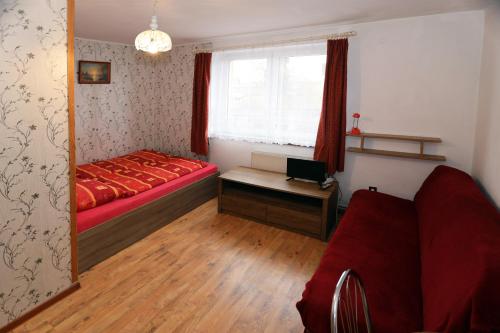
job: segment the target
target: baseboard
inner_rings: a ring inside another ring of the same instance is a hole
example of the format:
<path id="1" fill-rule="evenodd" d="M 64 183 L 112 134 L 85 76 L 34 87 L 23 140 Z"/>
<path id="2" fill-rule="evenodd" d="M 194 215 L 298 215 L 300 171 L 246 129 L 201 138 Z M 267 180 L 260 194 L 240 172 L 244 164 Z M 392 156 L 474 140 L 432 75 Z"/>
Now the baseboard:
<path id="1" fill-rule="evenodd" d="M 16 319 L 0 329 L 0 333 L 6 333 L 21 325 L 29 319 L 33 317 L 55 303 L 69 295 L 80 288 L 80 282 L 75 282 L 69 287 L 60 293 L 45 301 Z"/>

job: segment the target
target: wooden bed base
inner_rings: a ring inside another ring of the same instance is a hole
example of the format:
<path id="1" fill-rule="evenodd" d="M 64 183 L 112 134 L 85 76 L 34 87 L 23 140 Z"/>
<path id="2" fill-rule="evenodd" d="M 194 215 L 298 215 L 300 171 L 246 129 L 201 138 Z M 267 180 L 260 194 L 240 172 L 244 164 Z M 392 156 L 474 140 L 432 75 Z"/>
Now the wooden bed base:
<path id="1" fill-rule="evenodd" d="M 217 179 L 220 172 L 216 173 L 142 206 L 94 227 L 78 235 L 78 272 L 82 273 L 98 263 L 106 259 L 190 211 L 217 195 Z"/>

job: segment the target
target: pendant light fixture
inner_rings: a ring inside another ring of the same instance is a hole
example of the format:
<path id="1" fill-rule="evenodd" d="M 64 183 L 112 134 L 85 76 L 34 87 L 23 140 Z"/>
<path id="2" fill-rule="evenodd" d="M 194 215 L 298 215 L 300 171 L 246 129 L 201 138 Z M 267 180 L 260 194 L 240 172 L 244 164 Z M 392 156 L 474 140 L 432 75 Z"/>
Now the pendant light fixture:
<path id="1" fill-rule="evenodd" d="M 137 50 L 141 50 L 153 54 L 160 52 L 165 52 L 171 50 L 172 46 L 172 42 L 170 36 L 166 33 L 158 30 L 157 15 L 156 17 L 157 8 L 157 4 L 158 0 L 154 0 L 154 14 L 152 18 L 150 26 L 150 30 L 144 31 L 137 35 L 135 39 L 135 46 Z"/>

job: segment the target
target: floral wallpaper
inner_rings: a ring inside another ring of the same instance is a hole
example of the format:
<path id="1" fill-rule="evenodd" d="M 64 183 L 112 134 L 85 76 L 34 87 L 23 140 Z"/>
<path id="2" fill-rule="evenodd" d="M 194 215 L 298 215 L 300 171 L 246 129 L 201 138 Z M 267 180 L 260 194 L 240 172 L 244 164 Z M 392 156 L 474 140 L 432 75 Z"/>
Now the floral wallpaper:
<path id="1" fill-rule="evenodd" d="M 107 61 L 111 62 L 111 84 L 75 84 L 75 100 L 77 163 L 80 164 L 122 155 L 137 150 L 147 148 L 188 157 L 198 157 L 190 152 L 190 138 L 192 85 L 194 69 L 194 52 L 198 46 L 179 46 L 166 53 L 154 55 L 136 51 L 134 46 L 114 43 L 80 39 L 75 40 L 75 65 L 78 72 L 78 60 Z"/>
<path id="2" fill-rule="evenodd" d="M 190 150 L 192 102 L 193 84 L 195 52 L 199 47 L 206 47 L 206 45 L 190 45 L 175 47 L 164 55 L 157 72 L 157 78 L 159 93 L 157 124 L 157 134 L 158 139 L 157 146 L 160 150 L 187 157 L 204 158 L 204 157 L 193 154 Z"/>
<path id="3" fill-rule="evenodd" d="M 154 58 L 142 52 L 137 52 L 133 46 L 129 45 L 99 42 L 81 39 L 75 39 L 75 65 L 78 72 L 78 60 L 84 60 L 107 61 L 111 62 L 111 84 L 75 84 L 75 101 L 77 164 L 104 159 L 124 154 L 134 150 L 154 147 L 155 133 L 155 117 L 158 89 L 154 79 L 156 62 Z"/>
<path id="4" fill-rule="evenodd" d="M 0 6 L 0 110 L 0 328 L 35 306 L 70 286 L 71 277 L 68 163 L 67 57 L 66 0 L 1 0 Z"/>

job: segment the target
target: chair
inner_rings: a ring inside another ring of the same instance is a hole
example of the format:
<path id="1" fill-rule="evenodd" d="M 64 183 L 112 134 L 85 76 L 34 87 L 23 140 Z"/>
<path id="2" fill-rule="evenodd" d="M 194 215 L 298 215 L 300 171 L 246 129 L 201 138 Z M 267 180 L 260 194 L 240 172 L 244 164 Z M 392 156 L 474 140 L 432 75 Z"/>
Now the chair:
<path id="1" fill-rule="evenodd" d="M 363 285 L 359 276 L 353 270 L 349 269 L 343 272 L 337 283 L 333 298 L 331 312 L 331 333 L 360 333 L 364 332 L 371 333 L 371 324 L 368 305 Z"/>

